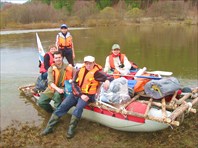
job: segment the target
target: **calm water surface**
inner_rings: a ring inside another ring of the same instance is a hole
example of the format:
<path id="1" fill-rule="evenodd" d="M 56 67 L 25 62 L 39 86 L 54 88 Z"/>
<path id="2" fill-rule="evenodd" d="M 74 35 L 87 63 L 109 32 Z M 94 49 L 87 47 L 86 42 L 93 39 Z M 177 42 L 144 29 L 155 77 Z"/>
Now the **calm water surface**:
<path id="1" fill-rule="evenodd" d="M 71 30 L 73 37 L 76 56 L 75 62 L 82 62 L 83 57 L 86 55 L 92 55 L 96 57 L 96 62 L 104 66 L 106 56 L 110 53 L 112 44 L 117 42 L 121 47 L 121 51 L 126 54 L 129 59 L 137 64 L 140 68 L 147 67 L 148 70 L 160 70 L 173 72 L 173 75 L 179 79 L 182 86 L 197 87 L 198 85 L 198 42 L 197 27 L 167 26 L 166 27 L 160 26 L 138 26 L 134 27 L 120 27 L 100 28 L 96 28 L 80 30 Z M 34 83 L 39 74 L 37 45 L 36 42 L 35 34 L 32 30 L 27 33 L 22 32 L 15 34 L 2 32 L 0 37 L 1 43 L 0 47 L 1 55 L 1 130 L 5 128 L 12 123 L 12 120 L 17 120 L 23 122 L 34 122 L 37 124 L 42 124 L 44 117 L 41 116 L 39 112 L 41 111 L 39 107 L 35 106 L 23 96 L 19 94 L 18 87 L 20 86 Z M 55 31 L 44 31 L 38 32 L 44 48 L 47 51 L 48 46 L 55 43 L 55 37 L 58 32 L 56 28 Z"/>

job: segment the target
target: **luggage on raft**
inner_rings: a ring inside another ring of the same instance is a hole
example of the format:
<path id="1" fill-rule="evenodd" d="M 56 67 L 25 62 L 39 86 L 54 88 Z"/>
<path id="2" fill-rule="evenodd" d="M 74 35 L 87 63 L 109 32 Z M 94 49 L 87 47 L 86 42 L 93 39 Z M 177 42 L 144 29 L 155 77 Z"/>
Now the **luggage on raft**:
<path id="1" fill-rule="evenodd" d="M 176 78 L 172 77 L 168 77 L 170 78 L 163 78 L 160 80 L 152 80 L 145 84 L 144 89 L 145 93 L 155 99 L 160 99 L 166 96 L 174 94 L 174 92 L 180 89 L 181 89 L 180 83 L 179 82 Z"/>

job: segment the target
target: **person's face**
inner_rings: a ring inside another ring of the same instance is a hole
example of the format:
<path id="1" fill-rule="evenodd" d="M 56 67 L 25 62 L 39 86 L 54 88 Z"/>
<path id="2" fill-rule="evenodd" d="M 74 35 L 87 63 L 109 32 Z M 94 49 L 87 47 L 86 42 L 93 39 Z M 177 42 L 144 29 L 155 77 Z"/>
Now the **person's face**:
<path id="1" fill-rule="evenodd" d="M 61 28 L 61 32 L 65 34 L 66 33 L 68 29 L 66 28 Z"/>
<path id="2" fill-rule="evenodd" d="M 50 51 L 53 55 L 55 51 L 58 51 L 56 47 L 52 47 L 51 49 L 50 47 Z"/>
<path id="3" fill-rule="evenodd" d="M 120 53 L 120 49 L 115 49 L 111 52 L 115 55 L 118 55 Z"/>
<path id="4" fill-rule="evenodd" d="M 92 70 L 94 68 L 94 64 L 96 63 L 92 62 L 87 62 L 89 61 L 85 62 L 85 66 L 88 71 Z"/>
<path id="5" fill-rule="evenodd" d="M 55 54 L 54 57 L 54 61 L 56 65 L 58 65 L 62 64 L 63 59 L 61 55 L 62 54 Z"/>

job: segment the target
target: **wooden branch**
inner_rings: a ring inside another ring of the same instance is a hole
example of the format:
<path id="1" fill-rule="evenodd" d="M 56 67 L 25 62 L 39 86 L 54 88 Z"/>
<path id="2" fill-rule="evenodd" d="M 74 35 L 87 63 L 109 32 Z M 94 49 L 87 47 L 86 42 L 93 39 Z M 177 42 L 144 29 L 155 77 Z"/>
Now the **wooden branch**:
<path id="1" fill-rule="evenodd" d="M 145 119 L 148 115 L 149 110 L 150 110 L 153 99 L 151 97 L 148 102 L 148 104 L 144 115 Z"/>
<path id="2" fill-rule="evenodd" d="M 183 96 L 183 97 L 176 101 L 176 104 L 180 105 L 181 104 L 193 94 L 191 93 L 189 93 Z"/>
<path id="3" fill-rule="evenodd" d="M 166 110 L 166 102 L 164 97 L 162 100 L 162 118 L 166 118 L 167 117 Z"/>
<path id="4" fill-rule="evenodd" d="M 173 121 L 174 120 L 179 116 L 185 112 L 183 111 L 185 111 L 190 107 L 189 104 L 190 103 L 185 103 L 183 104 L 176 109 L 171 115 L 169 118 Z M 198 97 L 196 98 L 191 102 L 192 106 L 197 103 L 198 103 Z"/>
<path id="5" fill-rule="evenodd" d="M 121 108 L 125 108 L 130 104 L 136 100 L 141 96 L 139 94 L 134 97 L 128 102 L 122 106 L 121 107 Z"/>
<path id="6" fill-rule="evenodd" d="M 169 104 L 170 106 L 175 107 L 176 107 L 175 104 L 175 102 L 178 100 L 176 98 L 178 91 L 175 91 L 174 95 L 173 95 Z"/>

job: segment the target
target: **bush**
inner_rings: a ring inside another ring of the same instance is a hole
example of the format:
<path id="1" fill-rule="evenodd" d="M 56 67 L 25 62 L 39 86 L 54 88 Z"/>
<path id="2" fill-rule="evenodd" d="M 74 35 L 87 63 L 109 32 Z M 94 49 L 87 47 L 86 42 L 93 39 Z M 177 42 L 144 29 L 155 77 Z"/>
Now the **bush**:
<path id="1" fill-rule="evenodd" d="M 126 13 L 126 18 L 138 18 L 142 16 L 143 15 L 143 11 L 141 9 L 137 8 L 134 8 L 132 9 L 127 12 Z"/>

